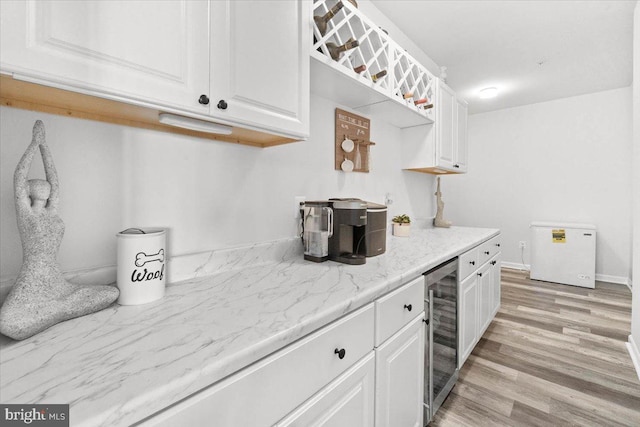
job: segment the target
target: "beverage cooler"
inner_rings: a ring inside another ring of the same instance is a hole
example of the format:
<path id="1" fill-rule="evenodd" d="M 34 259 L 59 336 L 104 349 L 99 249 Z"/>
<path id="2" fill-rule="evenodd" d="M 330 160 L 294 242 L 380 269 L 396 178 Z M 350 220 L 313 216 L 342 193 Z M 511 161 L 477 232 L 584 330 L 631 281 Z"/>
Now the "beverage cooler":
<path id="1" fill-rule="evenodd" d="M 457 291 L 457 281 L 458 259 L 456 258 L 428 271 L 425 275 L 425 313 L 426 319 L 425 338 L 424 425 L 428 424 L 444 401 L 455 384 L 458 378 L 457 357 L 458 348 L 457 307 L 458 298 Z"/>

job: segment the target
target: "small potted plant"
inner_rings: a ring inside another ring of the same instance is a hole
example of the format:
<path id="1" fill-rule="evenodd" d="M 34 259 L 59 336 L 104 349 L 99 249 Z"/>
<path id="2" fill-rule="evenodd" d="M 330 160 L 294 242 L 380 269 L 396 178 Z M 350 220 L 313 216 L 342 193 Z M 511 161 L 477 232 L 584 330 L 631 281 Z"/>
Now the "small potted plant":
<path id="1" fill-rule="evenodd" d="M 393 225 L 393 236 L 409 237 L 410 225 L 411 221 L 409 216 L 405 214 L 400 215 L 396 216 L 392 219 Z"/>

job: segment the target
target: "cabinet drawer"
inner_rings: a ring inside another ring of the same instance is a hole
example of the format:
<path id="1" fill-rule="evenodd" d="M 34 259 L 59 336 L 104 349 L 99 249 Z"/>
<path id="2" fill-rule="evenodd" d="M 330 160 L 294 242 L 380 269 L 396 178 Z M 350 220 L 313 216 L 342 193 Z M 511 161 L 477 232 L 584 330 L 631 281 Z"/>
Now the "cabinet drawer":
<path id="1" fill-rule="evenodd" d="M 479 264 L 482 265 L 488 261 L 498 253 L 501 249 L 500 235 L 494 237 L 480 245 L 479 250 Z"/>
<path id="2" fill-rule="evenodd" d="M 412 320 L 420 313 L 424 310 L 424 277 L 420 276 L 402 287 L 377 300 L 375 303 L 376 310 L 375 343 L 376 347 L 380 345 Z"/>
<path id="3" fill-rule="evenodd" d="M 351 314 L 223 380 L 199 392 L 145 421 L 140 425 L 149 426 L 204 425 L 213 423 L 218 427 L 253 426 L 271 426 L 304 402 L 357 362 L 373 349 L 373 328 L 374 314 L 373 303 Z M 343 359 L 334 351 L 345 349 Z"/>
<path id="4" fill-rule="evenodd" d="M 479 249 L 480 248 L 476 247 L 472 249 L 459 256 L 459 274 L 458 280 L 461 281 L 463 280 L 476 270 L 480 266 L 479 259 Z"/>

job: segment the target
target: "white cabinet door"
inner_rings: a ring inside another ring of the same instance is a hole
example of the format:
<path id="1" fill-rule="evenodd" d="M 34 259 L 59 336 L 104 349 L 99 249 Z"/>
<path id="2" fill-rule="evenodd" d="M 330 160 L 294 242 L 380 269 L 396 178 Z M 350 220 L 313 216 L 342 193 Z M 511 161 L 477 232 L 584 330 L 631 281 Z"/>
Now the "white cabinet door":
<path id="1" fill-rule="evenodd" d="M 423 315 L 415 319 L 382 345 L 376 349 L 376 411 L 375 423 L 376 427 L 422 427 L 423 414 L 424 332 Z"/>
<path id="2" fill-rule="evenodd" d="M 155 2 L 147 1 L 30 1 L 0 2 L 1 22 L 0 66 L 4 72 L 13 73 L 15 77 L 114 99 L 141 102 L 151 102 L 160 106 L 174 106 L 201 113 L 208 113 L 209 107 L 198 102 L 199 96 L 209 92 L 209 62 L 208 3 L 203 1 L 176 0 Z"/>
<path id="3" fill-rule="evenodd" d="M 467 172 L 468 160 L 468 149 L 467 126 L 468 107 L 466 102 L 456 98 L 456 127 L 457 125 L 455 144 L 454 150 L 455 154 L 453 167 L 460 172 Z"/>
<path id="4" fill-rule="evenodd" d="M 493 299 L 493 291 L 492 266 L 490 263 L 485 263 L 479 270 L 477 274 L 478 278 L 478 294 L 479 300 L 478 304 L 477 333 L 476 339 L 480 338 L 488 326 L 492 319 Z"/>
<path id="5" fill-rule="evenodd" d="M 501 251 L 490 261 L 491 267 L 492 289 L 492 306 L 490 311 L 491 313 L 491 318 L 495 317 L 496 314 L 500 307 L 501 289 Z"/>
<path id="6" fill-rule="evenodd" d="M 459 359 L 458 366 L 460 369 L 464 363 L 476 344 L 478 311 L 478 280 L 479 276 L 472 274 L 459 285 L 459 304 L 460 309 L 459 314 L 459 348 L 458 355 Z"/>
<path id="7" fill-rule="evenodd" d="M 436 129 L 437 133 L 436 142 L 436 159 L 438 166 L 452 170 L 454 166 L 455 153 L 454 146 L 457 130 L 456 120 L 457 106 L 454 92 L 445 84 L 438 80 L 437 100 Z"/>
<path id="8" fill-rule="evenodd" d="M 320 426 L 343 427 L 368 427 L 373 426 L 374 394 L 374 376 L 375 372 L 374 353 L 372 352 L 367 356 L 300 407 L 277 424 L 278 427 L 291 427 L 296 426 L 303 427 Z"/>
<path id="9" fill-rule="evenodd" d="M 309 53 L 311 24 L 309 8 L 311 1 L 243 1 L 222 0 L 211 2 L 211 115 L 230 121 L 302 137 L 309 136 L 309 108 L 310 86 Z"/>

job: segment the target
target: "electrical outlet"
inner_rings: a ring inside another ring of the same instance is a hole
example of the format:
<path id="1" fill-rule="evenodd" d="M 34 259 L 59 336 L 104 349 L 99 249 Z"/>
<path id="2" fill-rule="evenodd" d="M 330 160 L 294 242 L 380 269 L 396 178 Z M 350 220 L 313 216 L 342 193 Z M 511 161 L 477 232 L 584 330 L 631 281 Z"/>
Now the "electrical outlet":
<path id="1" fill-rule="evenodd" d="M 296 219 L 300 218 L 300 204 L 306 201 L 306 197 L 304 196 L 295 196 L 294 201 L 295 202 L 294 213 L 293 218 Z"/>
<path id="2" fill-rule="evenodd" d="M 521 249 L 525 249 L 526 247 L 526 241 L 520 241 L 519 244 L 519 248 Z"/>

